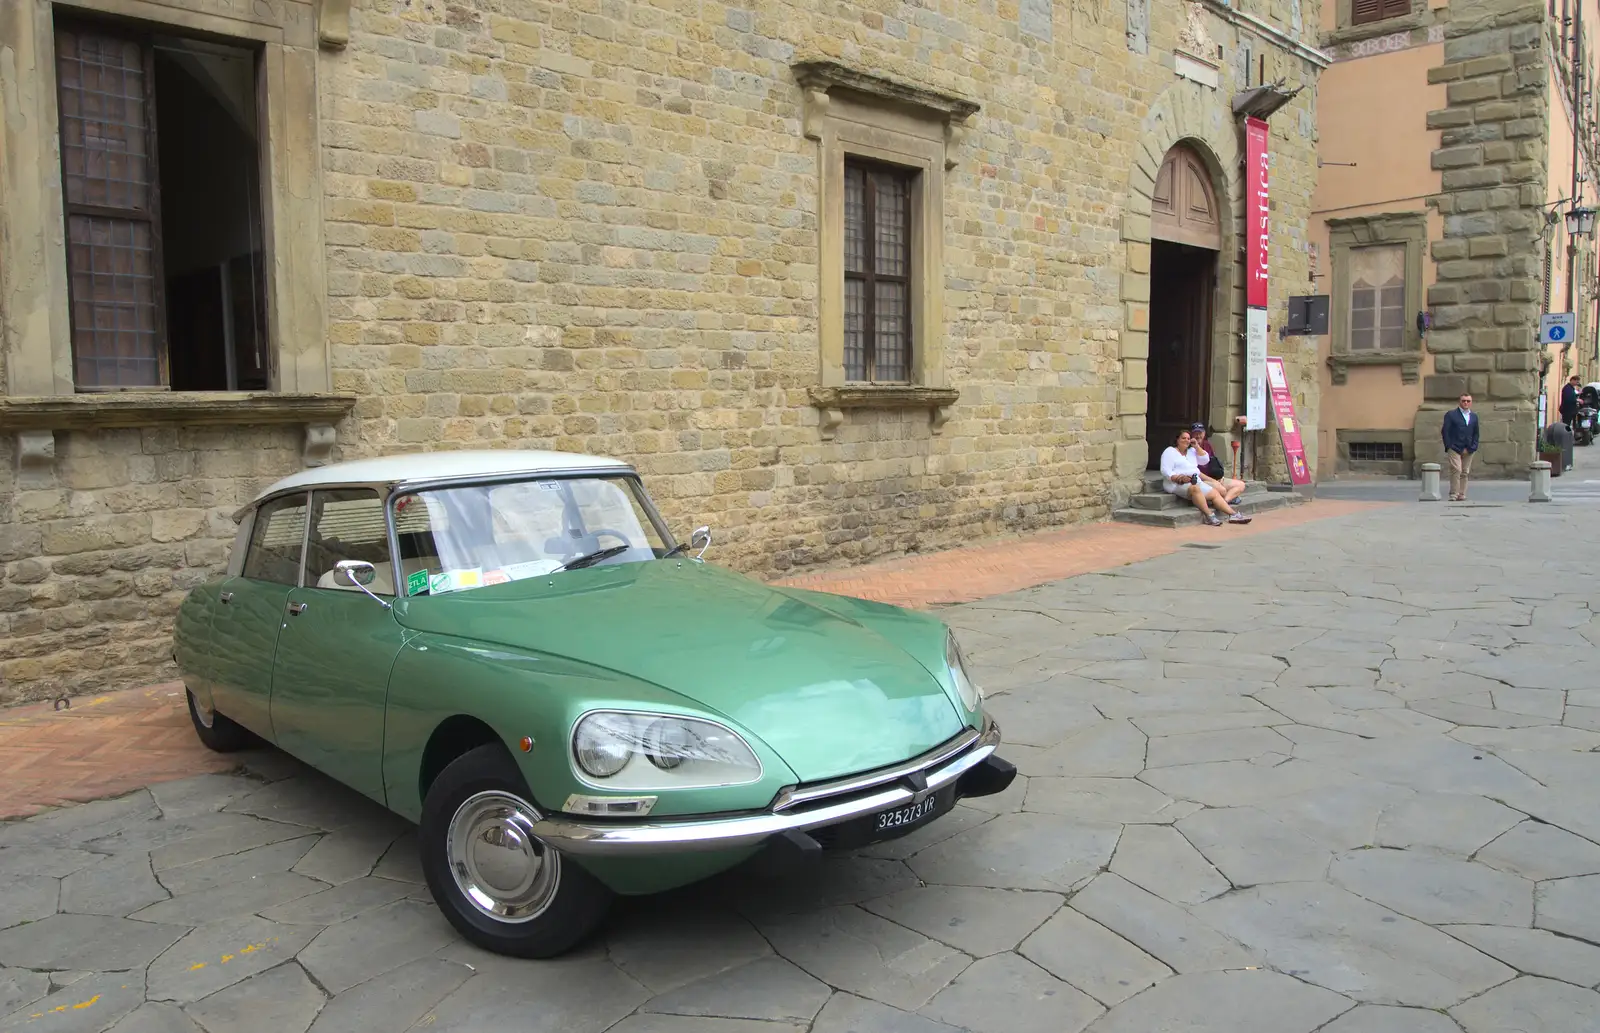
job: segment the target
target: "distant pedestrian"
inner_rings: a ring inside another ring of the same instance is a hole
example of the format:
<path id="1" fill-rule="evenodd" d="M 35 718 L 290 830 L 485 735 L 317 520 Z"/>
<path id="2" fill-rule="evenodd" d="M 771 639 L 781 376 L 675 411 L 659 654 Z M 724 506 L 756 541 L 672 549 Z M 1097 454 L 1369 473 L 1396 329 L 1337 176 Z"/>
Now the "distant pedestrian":
<path id="1" fill-rule="evenodd" d="M 1570 377 L 1569 381 L 1562 389 L 1559 407 L 1560 418 L 1570 432 L 1575 430 L 1575 423 L 1579 407 L 1579 387 L 1582 379 L 1575 374 Z"/>
<path id="2" fill-rule="evenodd" d="M 1473 457 L 1479 446 L 1480 436 L 1479 422 L 1472 410 L 1472 397 L 1468 392 L 1460 395 L 1458 408 L 1447 412 L 1444 417 L 1442 428 L 1442 438 L 1449 462 L 1451 487 L 1450 501 L 1465 501 Z"/>

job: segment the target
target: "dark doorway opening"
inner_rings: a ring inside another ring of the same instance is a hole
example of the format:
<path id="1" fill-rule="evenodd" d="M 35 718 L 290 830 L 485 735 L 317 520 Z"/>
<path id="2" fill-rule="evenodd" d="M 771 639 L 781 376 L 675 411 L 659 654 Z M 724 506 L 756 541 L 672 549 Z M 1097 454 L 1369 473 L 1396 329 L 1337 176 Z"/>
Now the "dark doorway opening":
<path id="1" fill-rule="evenodd" d="M 1171 444 L 1177 432 L 1197 421 L 1209 422 L 1211 347 L 1217 251 L 1163 240 L 1152 242 L 1147 431 L 1150 470 L 1158 468 L 1161 454 Z"/>

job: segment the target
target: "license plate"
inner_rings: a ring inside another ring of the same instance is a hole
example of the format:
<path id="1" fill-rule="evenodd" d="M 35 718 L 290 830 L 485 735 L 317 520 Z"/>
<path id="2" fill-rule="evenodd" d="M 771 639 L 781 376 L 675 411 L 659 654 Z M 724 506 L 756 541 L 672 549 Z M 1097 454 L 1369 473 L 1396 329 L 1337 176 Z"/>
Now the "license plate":
<path id="1" fill-rule="evenodd" d="M 875 831 L 892 831 L 908 827 L 928 818 L 937 812 L 939 805 L 938 795 L 931 795 L 922 801 L 879 813 L 875 820 Z"/>

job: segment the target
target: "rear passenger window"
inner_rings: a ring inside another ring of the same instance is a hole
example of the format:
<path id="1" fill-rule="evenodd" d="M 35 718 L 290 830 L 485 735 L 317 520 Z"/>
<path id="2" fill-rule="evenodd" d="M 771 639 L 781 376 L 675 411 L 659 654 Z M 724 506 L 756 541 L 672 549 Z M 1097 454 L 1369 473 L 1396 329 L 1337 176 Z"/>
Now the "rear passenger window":
<path id="1" fill-rule="evenodd" d="M 293 586 L 300 584 L 300 566 L 306 526 L 306 496 L 294 495 L 270 501 L 259 508 L 255 516 L 251 537 L 242 572 L 242 577 Z"/>

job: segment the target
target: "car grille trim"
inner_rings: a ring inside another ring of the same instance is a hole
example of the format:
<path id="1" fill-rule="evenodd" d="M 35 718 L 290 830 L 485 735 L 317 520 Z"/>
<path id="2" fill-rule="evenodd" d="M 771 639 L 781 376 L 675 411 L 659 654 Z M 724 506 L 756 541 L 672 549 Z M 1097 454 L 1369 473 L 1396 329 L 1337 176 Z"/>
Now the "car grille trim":
<path id="1" fill-rule="evenodd" d="M 783 814 L 824 802 L 837 802 L 839 798 L 851 796 L 937 767 L 969 750 L 983 738 L 983 731 L 966 727 L 962 732 L 929 751 L 907 761 L 874 771 L 811 785 L 802 785 L 782 790 L 776 796 L 770 810 L 774 813 Z"/>

